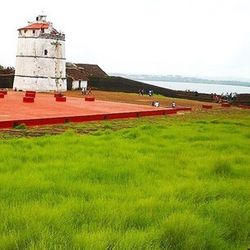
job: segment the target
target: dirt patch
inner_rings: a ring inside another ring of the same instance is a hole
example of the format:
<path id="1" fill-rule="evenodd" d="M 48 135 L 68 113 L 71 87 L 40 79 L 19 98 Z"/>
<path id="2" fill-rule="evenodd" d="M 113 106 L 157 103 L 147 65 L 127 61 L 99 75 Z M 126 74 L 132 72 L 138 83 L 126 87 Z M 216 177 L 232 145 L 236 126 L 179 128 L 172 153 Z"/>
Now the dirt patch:
<path id="1" fill-rule="evenodd" d="M 93 90 L 91 94 L 92 95 L 98 100 L 107 101 L 108 101 L 137 104 L 146 105 L 150 105 L 154 101 L 159 101 L 162 108 L 163 107 L 169 107 L 171 106 L 173 102 L 175 102 L 177 106 L 191 106 L 194 111 L 197 110 L 202 110 L 202 106 L 203 102 L 183 99 L 174 98 L 161 96 L 162 95 L 152 95 L 154 96 L 143 95 L 143 96 L 136 93 L 111 92 Z M 82 97 L 81 91 L 80 91 L 74 90 L 76 91 L 68 91 L 64 94 L 67 96 L 76 97 Z M 217 109 L 220 108 L 220 105 L 212 102 L 213 108 Z"/>

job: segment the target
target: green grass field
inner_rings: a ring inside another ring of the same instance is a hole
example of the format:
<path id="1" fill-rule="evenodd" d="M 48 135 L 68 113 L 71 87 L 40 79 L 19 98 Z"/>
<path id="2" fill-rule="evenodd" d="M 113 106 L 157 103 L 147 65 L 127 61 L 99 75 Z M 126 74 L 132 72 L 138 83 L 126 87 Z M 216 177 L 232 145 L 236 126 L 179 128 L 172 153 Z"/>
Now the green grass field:
<path id="1" fill-rule="evenodd" d="M 72 129 L 60 135 L 28 138 L 14 138 L 0 139 L 0 249 L 182 249 L 245 249 L 249 248 L 250 207 L 249 202 L 250 132 L 250 114 L 246 111 L 239 111 L 231 114 L 227 112 L 204 113 L 200 115 L 188 115 L 162 118 L 151 118 L 71 125 L 66 125 Z M 83 132 L 90 130 L 91 134 Z"/>

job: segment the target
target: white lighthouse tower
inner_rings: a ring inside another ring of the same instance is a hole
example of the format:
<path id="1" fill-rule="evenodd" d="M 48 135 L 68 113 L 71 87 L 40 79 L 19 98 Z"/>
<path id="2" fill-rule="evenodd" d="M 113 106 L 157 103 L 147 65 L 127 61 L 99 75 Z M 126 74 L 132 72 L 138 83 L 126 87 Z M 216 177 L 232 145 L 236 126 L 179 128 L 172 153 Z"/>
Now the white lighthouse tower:
<path id="1" fill-rule="evenodd" d="M 46 21 L 46 16 L 43 15 L 39 15 L 34 22 L 30 22 L 28 26 L 18 29 L 19 34 L 18 41 L 18 45 L 16 59 L 15 77 L 13 87 L 12 89 L 21 90 L 49 91 L 53 90 L 62 91 L 66 91 L 67 87 L 66 80 L 66 69 L 65 46 L 65 35 L 59 32 L 53 27 L 52 23 Z"/>

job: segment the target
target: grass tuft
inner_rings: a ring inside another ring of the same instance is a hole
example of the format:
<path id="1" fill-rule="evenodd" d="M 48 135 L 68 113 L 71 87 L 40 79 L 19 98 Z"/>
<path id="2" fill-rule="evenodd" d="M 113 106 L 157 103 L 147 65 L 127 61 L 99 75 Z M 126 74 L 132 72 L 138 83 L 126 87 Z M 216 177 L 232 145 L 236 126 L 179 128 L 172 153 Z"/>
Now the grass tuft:
<path id="1" fill-rule="evenodd" d="M 174 213 L 167 218 L 163 223 L 161 228 L 160 241 L 160 248 L 163 249 L 184 250 L 187 249 L 223 249 L 223 241 L 219 238 L 219 234 L 210 222 L 198 217 L 188 211 L 181 213 Z"/>
<path id="2" fill-rule="evenodd" d="M 218 160 L 214 163 L 213 170 L 214 174 L 218 175 L 219 176 L 229 176 L 233 174 L 233 169 L 231 163 L 230 164 L 229 160 Z"/>

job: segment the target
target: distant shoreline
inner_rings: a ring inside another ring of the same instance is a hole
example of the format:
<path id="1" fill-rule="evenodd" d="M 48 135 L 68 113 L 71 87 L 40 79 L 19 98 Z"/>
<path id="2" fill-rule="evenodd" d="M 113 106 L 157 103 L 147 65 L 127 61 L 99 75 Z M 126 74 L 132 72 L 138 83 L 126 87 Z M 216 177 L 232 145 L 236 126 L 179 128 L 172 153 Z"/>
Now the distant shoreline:
<path id="1" fill-rule="evenodd" d="M 212 80 L 199 78 L 193 77 L 173 76 L 171 75 L 164 76 L 160 75 L 145 75 L 127 74 L 123 74 L 115 73 L 111 75 L 126 77 L 133 80 L 146 81 L 151 81 L 168 82 L 187 83 L 209 84 L 218 85 L 224 85 L 237 86 L 250 87 L 250 82 L 244 81 L 221 80 Z"/>
<path id="2" fill-rule="evenodd" d="M 250 83 L 240 82 L 236 82 L 230 81 L 227 83 L 228 82 L 218 81 L 214 81 L 214 80 L 210 82 L 202 82 L 196 81 L 198 82 L 192 81 L 194 82 L 188 81 L 182 81 L 174 80 L 176 81 L 172 80 L 172 81 L 167 80 L 169 81 L 163 80 L 154 79 L 150 80 L 146 80 L 146 81 L 150 81 L 168 82 L 185 83 L 192 83 L 203 84 L 220 85 L 238 86 L 246 87 L 250 87 Z M 145 81 L 145 80 L 146 79 L 135 79 L 138 80 Z"/>
<path id="3" fill-rule="evenodd" d="M 214 93 L 221 94 L 231 93 L 244 94 L 250 94 L 250 86 L 233 85 L 225 84 L 219 84 L 199 83 L 183 82 L 155 81 L 147 81 L 143 80 L 143 82 L 149 84 L 169 89 L 172 89 L 176 91 L 190 91 L 208 94 Z"/>

